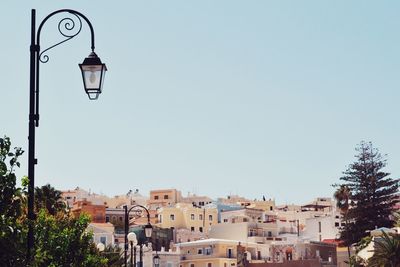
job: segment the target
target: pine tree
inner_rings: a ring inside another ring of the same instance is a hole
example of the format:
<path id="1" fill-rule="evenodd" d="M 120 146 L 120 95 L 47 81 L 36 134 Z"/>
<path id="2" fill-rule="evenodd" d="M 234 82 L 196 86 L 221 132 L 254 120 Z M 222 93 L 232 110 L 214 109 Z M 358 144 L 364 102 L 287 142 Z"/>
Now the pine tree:
<path id="1" fill-rule="evenodd" d="M 344 229 L 341 234 L 341 239 L 344 240 L 346 245 L 350 245 L 359 241 L 368 234 L 368 230 L 372 230 L 378 227 L 392 227 L 394 223 L 390 216 L 393 212 L 393 209 L 398 191 L 399 179 L 393 179 L 388 176 L 391 175 L 383 170 L 387 164 L 387 160 L 380 154 L 378 149 L 374 148 L 371 142 L 361 142 L 356 149 L 357 153 L 355 162 L 351 164 L 340 179 L 343 183 L 338 186 L 346 186 L 350 191 L 350 205 L 346 216 L 349 223 Z"/>

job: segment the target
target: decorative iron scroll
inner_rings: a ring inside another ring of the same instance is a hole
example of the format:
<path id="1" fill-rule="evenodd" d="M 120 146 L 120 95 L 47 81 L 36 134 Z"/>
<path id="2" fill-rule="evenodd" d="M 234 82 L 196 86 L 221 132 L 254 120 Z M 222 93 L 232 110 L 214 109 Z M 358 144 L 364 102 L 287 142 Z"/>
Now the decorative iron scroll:
<path id="1" fill-rule="evenodd" d="M 39 54 L 39 58 L 40 62 L 45 63 L 49 62 L 49 57 L 46 53 L 46 52 L 59 45 L 65 42 L 70 40 L 76 36 L 81 32 L 82 28 L 82 22 L 80 16 L 72 12 L 68 12 L 69 17 L 65 17 L 59 21 L 58 26 L 58 30 L 59 32 L 65 39 L 49 47 L 44 50 Z"/>
<path id="2" fill-rule="evenodd" d="M 135 208 L 131 210 L 130 215 L 132 215 L 131 217 L 135 219 L 138 219 L 144 217 L 145 213 L 144 215 L 144 209 L 139 208 Z"/>

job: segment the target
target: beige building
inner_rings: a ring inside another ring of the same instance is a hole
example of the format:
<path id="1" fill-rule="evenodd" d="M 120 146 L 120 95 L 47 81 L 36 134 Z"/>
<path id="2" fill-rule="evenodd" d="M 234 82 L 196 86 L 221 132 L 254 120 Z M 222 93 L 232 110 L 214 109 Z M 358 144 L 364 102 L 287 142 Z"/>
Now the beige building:
<path id="1" fill-rule="evenodd" d="M 182 197 L 181 192 L 175 189 L 161 189 L 159 190 L 151 190 L 150 193 L 150 197 L 148 201 L 148 205 L 150 209 L 154 210 L 161 207 L 164 207 L 173 205 L 181 201 Z"/>
<path id="2" fill-rule="evenodd" d="M 181 202 L 186 203 L 190 203 L 194 205 L 192 206 L 196 206 L 201 207 L 212 203 L 212 199 L 206 196 L 199 196 L 195 194 L 188 194 L 188 196 L 184 197 L 182 197 Z"/>
<path id="3" fill-rule="evenodd" d="M 249 208 L 260 209 L 266 212 L 270 212 L 274 210 L 275 208 L 275 201 L 271 199 L 263 201 L 252 201 L 247 207 Z"/>
<path id="4" fill-rule="evenodd" d="M 261 262 L 265 262 L 265 260 L 269 255 L 269 247 L 268 245 L 252 243 L 242 243 L 240 247 L 244 249 L 238 249 L 240 243 L 238 241 L 221 239 L 204 239 L 204 240 L 182 243 L 176 245 L 179 249 L 181 253 L 181 267 L 226 267 L 237 266 L 238 259 L 246 258 L 250 262 L 254 263 Z"/>
<path id="5" fill-rule="evenodd" d="M 218 198 L 218 203 L 227 204 L 239 204 L 243 206 L 244 206 L 248 203 L 249 205 L 251 202 L 251 201 L 243 197 L 236 195 L 229 195 L 225 198 Z"/>
<path id="6" fill-rule="evenodd" d="M 195 207 L 191 204 L 185 203 L 179 203 L 172 207 L 163 207 L 158 209 L 158 222 L 157 226 L 164 228 L 169 228 L 182 229 L 180 228 L 188 229 L 193 232 L 209 233 L 208 232 L 213 224 L 214 225 L 218 223 L 218 212 L 216 208 L 212 207 Z"/>
<path id="7" fill-rule="evenodd" d="M 133 191 L 129 190 L 127 194 L 110 197 L 102 194 L 98 194 L 90 192 L 78 187 L 74 188 L 76 189 L 70 190 L 62 191 L 62 198 L 67 204 L 69 208 L 72 208 L 74 203 L 77 201 L 86 200 L 96 205 L 104 205 L 108 208 L 118 208 L 124 205 L 134 205 L 132 204 L 146 205 L 148 199 L 140 194 L 138 190 Z"/>
<path id="8" fill-rule="evenodd" d="M 235 210 L 224 211 L 220 212 L 221 222 L 222 223 L 229 223 L 242 222 L 240 221 L 247 222 L 264 222 L 266 221 L 265 217 L 265 213 L 264 210 L 260 209 L 248 208 L 246 206 L 246 208 Z"/>

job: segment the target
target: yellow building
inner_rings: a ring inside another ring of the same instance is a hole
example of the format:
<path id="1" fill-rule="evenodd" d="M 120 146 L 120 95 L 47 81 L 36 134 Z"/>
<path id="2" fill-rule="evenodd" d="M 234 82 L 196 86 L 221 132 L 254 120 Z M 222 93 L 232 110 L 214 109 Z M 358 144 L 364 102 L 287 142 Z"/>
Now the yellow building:
<path id="1" fill-rule="evenodd" d="M 191 204 L 185 203 L 179 203 L 172 207 L 163 207 L 158 209 L 158 226 L 164 228 L 169 228 L 173 227 L 176 229 L 182 229 L 182 228 L 191 230 L 193 232 L 197 232 L 208 233 L 212 225 L 218 224 L 218 210 L 214 207 L 195 207 Z"/>

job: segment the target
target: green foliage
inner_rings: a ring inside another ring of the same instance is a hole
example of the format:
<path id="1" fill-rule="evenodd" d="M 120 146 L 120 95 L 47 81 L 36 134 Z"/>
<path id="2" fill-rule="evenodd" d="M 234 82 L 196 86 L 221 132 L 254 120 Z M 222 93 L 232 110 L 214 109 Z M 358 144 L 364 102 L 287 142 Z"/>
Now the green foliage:
<path id="1" fill-rule="evenodd" d="M 57 190 L 49 184 L 43 185 L 45 186 L 35 188 L 35 208 L 37 212 L 41 209 L 46 209 L 49 214 L 54 215 L 59 212 L 65 212 L 66 210 L 66 206 L 62 198 L 62 192 L 58 190 Z"/>
<path id="2" fill-rule="evenodd" d="M 349 262 L 345 261 L 345 263 L 348 263 L 350 267 L 365 267 L 366 265 L 365 261 L 355 255 L 353 255 L 352 257 L 351 255 Z"/>
<path id="3" fill-rule="evenodd" d="M 110 267 L 119 267 L 124 265 L 124 261 L 123 254 L 124 252 L 120 247 L 116 246 L 107 246 L 103 252 L 101 253 L 107 260 L 107 266 Z"/>
<path id="4" fill-rule="evenodd" d="M 368 262 L 368 266 L 375 267 L 400 267 L 400 235 L 396 234 L 388 234 L 382 231 L 382 238 L 378 239 L 374 241 L 374 255 L 370 258 Z"/>
<path id="5" fill-rule="evenodd" d="M 38 215 L 35 226 L 35 267 L 46 266 L 66 266 L 77 267 L 106 266 L 107 260 L 100 255 L 92 241 L 92 235 L 85 231 L 90 221 L 89 216 L 83 215 L 78 218 L 73 218 L 66 215 L 59 215 L 55 216 L 48 214 L 45 210 L 41 210 Z"/>
<path id="6" fill-rule="evenodd" d="M 356 253 L 360 252 L 362 250 L 368 246 L 372 240 L 372 237 L 371 236 L 367 236 L 363 238 L 357 243 L 356 248 Z"/>
<path id="7" fill-rule="evenodd" d="M 61 192 L 48 185 L 35 189 L 37 200 L 35 204 L 38 215 L 34 223 L 35 245 L 33 256 L 35 260 L 27 265 L 26 260 L 27 237 L 28 227 L 26 215 L 26 188 L 29 182 L 27 177 L 22 178 L 22 188 L 16 187 L 16 177 L 13 168 L 21 166 L 17 159 L 25 152 L 20 148 L 15 148 L 11 152 L 11 143 L 8 137 L 0 138 L 0 267 L 7 267 L 31 266 L 36 267 L 48 266 L 55 267 L 65 266 L 74 267 L 98 267 L 107 266 L 107 260 L 104 256 L 100 255 L 93 242 L 91 234 L 85 232 L 90 220 L 88 216 L 82 215 L 78 218 L 72 218 L 65 211 L 64 206 L 60 204 Z"/>
<path id="8" fill-rule="evenodd" d="M 15 147 L 13 152 L 10 151 L 11 147 L 11 140 L 7 137 L 3 137 L 5 138 L 0 138 L 0 201 L 0 215 L 18 217 L 21 213 L 20 205 L 21 201 L 21 190 L 16 187 L 16 177 L 14 172 L 14 168 L 20 166 L 18 159 L 24 152 L 21 148 Z"/>
<path id="9" fill-rule="evenodd" d="M 400 212 L 396 212 L 394 213 L 395 225 L 393 226 L 397 227 L 400 227 Z"/>
<path id="10" fill-rule="evenodd" d="M 11 143 L 10 138 L 6 137 L 0 139 L 0 252 L 0 266 L 23 266 L 24 258 L 25 257 L 26 231 L 22 222 L 22 198 L 23 198 L 21 189 L 16 187 L 16 177 L 13 168 L 21 166 L 17 159 L 25 152 L 20 148 L 15 148 L 11 152 Z"/>
<path id="11" fill-rule="evenodd" d="M 359 241 L 368 234 L 368 230 L 375 229 L 376 226 L 383 227 L 392 227 L 393 223 L 391 216 L 396 199 L 396 195 L 398 192 L 399 180 L 395 179 L 389 178 L 389 173 L 382 171 L 386 166 L 386 159 L 382 157 L 378 150 L 369 143 L 361 142 L 356 149 L 358 153 L 356 156 L 356 161 L 350 165 L 341 178 L 342 184 L 338 185 L 340 190 L 341 188 L 349 191 L 347 203 L 347 210 L 345 218 L 347 221 L 345 229 L 341 233 L 341 238 L 344 242 L 348 246 Z"/>

